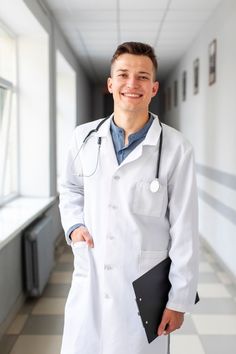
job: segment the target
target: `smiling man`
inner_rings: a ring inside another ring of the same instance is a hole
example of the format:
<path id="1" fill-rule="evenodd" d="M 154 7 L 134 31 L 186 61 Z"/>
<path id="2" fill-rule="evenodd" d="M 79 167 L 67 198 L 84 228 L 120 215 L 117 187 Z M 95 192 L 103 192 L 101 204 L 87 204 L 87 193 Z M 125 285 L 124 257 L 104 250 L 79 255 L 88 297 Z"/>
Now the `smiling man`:
<path id="1" fill-rule="evenodd" d="M 149 111 L 150 100 L 157 94 L 159 85 L 156 80 L 157 64 L 155 53 L 149 45 L 135 42 L 128 42 L 120 45 L 114 54 L 111 63 L 111 74 L 107 83 L 109 92 L 113 95 L 114 111 L 110 117 L 82 125 L 76 128 L 68 155 L 67 167 L 62 182 L 60 200 L 61 217 L 67 240 L 74 253 L 74 270 L 72 284 L 65 308 L 65 322 L 61 354 L 169 354 L 169 334 L 182 326 L 185 311 L 190 311 L 194 304 L 197 284 L 198 264 L 198 228 L 197 195 L 193 150 L 189 142 L 177 131 L 160 122 L 158 117 Z M 159 337 L 149 345 L 138 313 L 132 283 L 136 279 L 169 256 L 172 259 L 169 275 L 171 286 L 169 298 L 160 323 L 155 330 Z"/>

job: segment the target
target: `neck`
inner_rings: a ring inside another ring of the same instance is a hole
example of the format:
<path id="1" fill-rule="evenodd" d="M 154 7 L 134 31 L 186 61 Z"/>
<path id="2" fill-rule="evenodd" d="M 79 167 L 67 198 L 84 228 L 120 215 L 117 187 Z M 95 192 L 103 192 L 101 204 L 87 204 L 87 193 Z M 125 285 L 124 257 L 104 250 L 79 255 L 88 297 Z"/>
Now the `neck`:
<path id="1" fill-rule="evenodd" d="M 114 114 L 114 121 L 117 126 L 125 130 L 125 138 L 126 136 L 128 140 L 128 136 L 140 130 L 147 123 L 149 116 L 148 111 L 145 113 L 140 114 L 139 112 L 132 112 L 118 113 L 115 109 Z"/>

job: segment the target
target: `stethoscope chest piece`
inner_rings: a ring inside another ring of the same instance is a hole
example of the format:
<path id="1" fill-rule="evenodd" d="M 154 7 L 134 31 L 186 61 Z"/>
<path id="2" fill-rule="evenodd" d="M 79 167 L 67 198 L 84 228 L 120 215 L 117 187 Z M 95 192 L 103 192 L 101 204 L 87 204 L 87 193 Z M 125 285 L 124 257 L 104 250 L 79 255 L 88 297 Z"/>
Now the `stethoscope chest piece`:
<path id="1" fill-rule="evenodd" d="M 158 191 L 160 187 L 159 181 L 156 177 L 150 184 L 150 191 L 153 193 L 159 192 Z"/>

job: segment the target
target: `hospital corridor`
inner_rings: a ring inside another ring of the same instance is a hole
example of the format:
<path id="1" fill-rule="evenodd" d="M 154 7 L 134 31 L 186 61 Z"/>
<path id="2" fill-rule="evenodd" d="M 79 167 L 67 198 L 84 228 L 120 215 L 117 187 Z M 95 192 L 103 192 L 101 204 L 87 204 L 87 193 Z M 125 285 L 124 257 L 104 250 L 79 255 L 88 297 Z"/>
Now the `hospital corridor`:
<path id="1" fill-rule="evenodd" d="M 236 354 L 236 158 L 236 103 L 235 94 L 236 72 L 236 0 L 0 0 L 0 354 Z M 169 307 L 169 322 L 163 330 L 171 329 L 173 317 L 176 321 L 176 329 L 170 335 L 157 337 L 150 344 L 146 339 L 153 311 L 144 306 L 145 296 L 133 292 L 132 282 L 160 265 L 168 255 L 171 262 L 168 279 L 170 286 L 165 304 Z M 194 304 L 196 290 L 201 300 Z M 181 317 L 184 311 L 184 321 L 180 329 Z"/>

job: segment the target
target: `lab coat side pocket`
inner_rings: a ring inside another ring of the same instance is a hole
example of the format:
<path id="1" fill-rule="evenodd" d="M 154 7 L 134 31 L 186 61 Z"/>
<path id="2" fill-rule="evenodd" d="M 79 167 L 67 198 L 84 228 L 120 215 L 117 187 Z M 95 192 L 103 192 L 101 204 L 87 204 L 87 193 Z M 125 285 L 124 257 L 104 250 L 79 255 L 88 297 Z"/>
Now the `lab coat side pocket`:
<path id="1" fill-rule="evenodd" d="M 167 189 L 165 185 L 160 184 L 159 190 L 156 192 L 150 192 L 150 182 L 141 181 L 137 183 L 135 188 L 132 209 L 135 214 L 146 216 L 155 217 L 159 217 L 164 214 L 166 209 L 165 205 L 167 205 Z"/>
<path id="2" fill-rule="evenodd" d="M 88 251 L 89 253 L 89 247 L 85 241 L 81 241 L 73 243 L 72 243 L 71 247 L 74 255 L 74 271 L 73 276 L 74 278 L 83 277 L 88 277 L 90 264 L 89 263 L 89 256 Z"/>
<path id="3" fill-rule="evenodd" d="M 158 264 L 166 258 L 167 258 L 168 252 L 167 250 L 162 250 L 158 251 L 141 251 L 141 253 L 139 257 L 139 272 L 140 276 L 147 272 Z"/>

